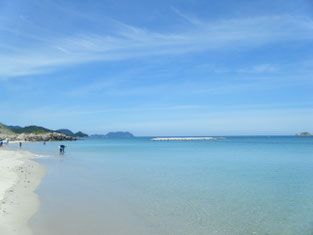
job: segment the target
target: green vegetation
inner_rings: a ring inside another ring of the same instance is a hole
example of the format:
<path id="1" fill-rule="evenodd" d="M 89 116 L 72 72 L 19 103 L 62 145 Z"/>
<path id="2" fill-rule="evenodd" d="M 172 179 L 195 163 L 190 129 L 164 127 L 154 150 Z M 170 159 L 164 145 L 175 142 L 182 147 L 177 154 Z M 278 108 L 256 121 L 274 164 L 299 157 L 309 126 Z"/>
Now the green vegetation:
<path id="1" fill-rule="evenodd" d="M 88 135 L 80 131 L 72 135 L 74 137 L 88 137 Z"/>
<path id="2" fill-rule="evenodd" d="M 17 126 L 11 126 L 7 125 L 5 126 L 11 130 L 17 129 L 21 129 L 23 127 Z"/>
<path id="3" fill-rule="evenodd" d="M 29 133 L 36 134 L 42 134 L 52 132 L 54 131 L 47 129 L 43 127 L 37 126 L 31 125 L 33 126 L 27 126 L 23 128 L 17 129 L 13 129 L 12 131 L 19 134 L 22 133 L 26 133 L 31 134 Z"/>
<path id="4" fill-rule="evenodd" d="M 57 130 L 56 131 L 56 132 L 64 134 L 68 136 L 72 136 L 75 134 L 73 132 L 68 129 L 59 129 Z"/>
<path id="5" fill-rule="evenodd" d="M 55 131 L 63 134 L 64 134 L 68 136 L 77 137 L 88 137 L 88 135 L 80 131 L 75 133 L 74 133 L 68 129 L 60 129 Z"/>
<path id="6" fill-rule="evenodd" d="M 67 136 L 74 137 L 88 137 L 88 135 L 80 131 L 76 133 L 74 133 L 71 131 L 67 129 L 60 129 L 55 131 L 42 127 L 33 125 L 24 127 L 16 126 L 7 126 L 0 123 L 0 134 L 6 135 L 23 134 L 21 133 L 28 134 L 43 134 L 47 133 L 56 132 L 63 134 Z"/>
<path id="7" fill-rule="evenodd" d="M 14 135 L 15 133 L 4 125 L 0 123 L 0 134 L 7 135 Z"/>

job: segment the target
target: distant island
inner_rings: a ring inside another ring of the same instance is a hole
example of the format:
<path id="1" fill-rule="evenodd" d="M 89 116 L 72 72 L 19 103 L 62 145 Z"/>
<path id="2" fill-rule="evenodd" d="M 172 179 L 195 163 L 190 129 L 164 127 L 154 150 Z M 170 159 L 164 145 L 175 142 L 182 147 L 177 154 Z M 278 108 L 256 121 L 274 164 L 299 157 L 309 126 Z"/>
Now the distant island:
<path id="1" fill-rule="evenodd" d="M 94 134 L 89 136 L 89 137 L 94 138 L 134 138 L 134 135 L 132 133 L 128 132 L 125 132 L 119 131 L 117 132 L 110 132 L 104 135 L 98 134 Z"/>
<path id="2" fill-rule="evenodd" d="M 296 136 L 311 136 L 313 135 L 308 132 L 304 132 L 296 134 Z"/>
<path id="3" fill-rule="evenodd" d="M 32 125 L 23 127 L 19 126 L 15 126 L 5 125 L 0 123 L 0 139 L 5 139 L 13 141 L 55 141 L 72 140 L 76 140 L 76 137 L 88 137 L 88 135 L 80 131 L 75 133 L 67 129 L 52 130 L 39 126 Z"/>

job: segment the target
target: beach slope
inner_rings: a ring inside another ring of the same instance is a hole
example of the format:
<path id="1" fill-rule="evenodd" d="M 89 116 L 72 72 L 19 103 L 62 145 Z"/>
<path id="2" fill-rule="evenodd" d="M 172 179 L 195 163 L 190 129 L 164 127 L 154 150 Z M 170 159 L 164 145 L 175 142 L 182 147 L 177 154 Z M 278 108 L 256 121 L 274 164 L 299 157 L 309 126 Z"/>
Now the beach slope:
<path id="1" fill-rule="evenodd" d="M 16 151 L 0 149 L 0 234 L 11 235 L 29 235 L 33 233 L 28 226 L 28 222 L 31 216 L 35 214 L 39 207 L 39 201 L 38 197 L 34 192 L 34 191 L 40 183 L 45 173 L 45 168 L 39 164 L 31 160 L 37 156 L 25 151 Z"/>

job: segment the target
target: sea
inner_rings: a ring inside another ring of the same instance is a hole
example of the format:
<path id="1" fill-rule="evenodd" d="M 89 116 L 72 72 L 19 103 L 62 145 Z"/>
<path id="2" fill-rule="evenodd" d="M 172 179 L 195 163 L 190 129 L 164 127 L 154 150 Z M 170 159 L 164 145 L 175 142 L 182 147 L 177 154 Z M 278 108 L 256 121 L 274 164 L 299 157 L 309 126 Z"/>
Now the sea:
<path id="1" fill-rule="evenodd" d="M 30 151 L 41 156 L 37 161 L 47 168 L 47 173 L 36 191 L 41 203 L 38 212 L 31 219 L 29 223 L 35 235 L 146 235 L 212 235 L 313 235 L 313 137 L 277 136 L 228 136 L 223 139 L 195 141 L 151 141 L 151 137 L 123 139 L 89 138 L 68 142 L 24 143 L 21 149 Z M 66 144 L 65 154 L 60 156 L 58 149 L 59 144 Z"/>

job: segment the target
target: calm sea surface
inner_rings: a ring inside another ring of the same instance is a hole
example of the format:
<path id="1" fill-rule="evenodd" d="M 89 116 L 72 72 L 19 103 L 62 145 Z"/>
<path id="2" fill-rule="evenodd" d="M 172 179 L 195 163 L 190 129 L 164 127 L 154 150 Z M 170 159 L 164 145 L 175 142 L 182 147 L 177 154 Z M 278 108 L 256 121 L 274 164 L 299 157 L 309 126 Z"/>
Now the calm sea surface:
<path id="1" fill-rule="evenodd" d="M 46 166 L 48 170 L 46 176 L 37 190 L 41 203 L 40 211 L 29 221 L 35 235 L 125 234 L 198 235 L 222 234 L 231 235 L 259 234 L 288 235 L 313 235 L 313 137 L 228 137 L 223 140 L 211 141 L 177 142 L 157 142 L 149 141 L 150 138 L 120 139 L 89 139 L 73 142 L 66 142 L 67 148 L 64 156 L 58 156 L 57 147 L 61 142 L 24 144 L 23 149 L 52 157 L 39 159 L 38 162 Z"/>

